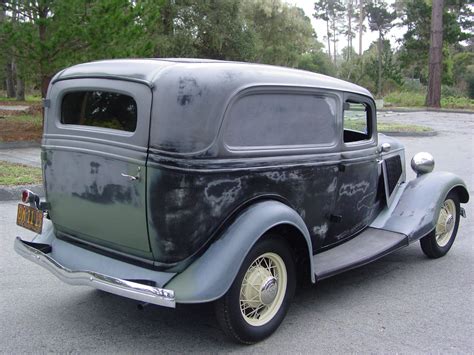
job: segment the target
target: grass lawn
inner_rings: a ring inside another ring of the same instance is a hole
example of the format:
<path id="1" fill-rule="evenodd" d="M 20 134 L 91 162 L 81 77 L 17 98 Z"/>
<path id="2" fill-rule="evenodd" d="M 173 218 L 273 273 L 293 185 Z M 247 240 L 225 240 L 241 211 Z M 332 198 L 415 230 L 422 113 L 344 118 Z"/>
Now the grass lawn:
<path id="1" fill-rule="evenodd" d="M 417 133 L 430 132 L 434 131 L 429 127 L 423 126 L 418 125 L 404 124 L 393 122 L 388 122 L 378 121 L 377 125 L 378 131 L 382 133 L 386 132 L 413 133 Z M 350 129 L 364 132 L 366 127 L 365 121 L 360 119 L 346 119 L 344 123 L 344 127 Z"/>
<path id="2" fill-rule="evenodd" d="M 42 174 L 40 168 L 25 166 L 27 165 L 8 163 L 9 162 L 0 161 L 0 185 L 19 185 L 34 184 L 38 184 L 42 183 Z"/>
<path id="3" fill-rule="evenodd" d="M 0 97 L 0 106 L 27 106 L 27 109 L 23 111 L 17 110 L 9 110 L 0 108 L 0 142 L 29 141 L 34 141 L 38 142 L 41 140 L 42 130 L 42 111 L 41 98 L 37 96 L 27 96 L 25 101 L 17 101 L 14 99 L 4 97 Z"/>
<path id="4" fill-rule="evenodd" d="M 37 114 L 35 115 L 27 115 L 5 116 L 0 116 L 0 142 L 27 141 L 35 141 L 39 142 L 41 140 L 42 130 L 42 116 Z"/>
<path id="5" fill-rule="evenodd" d="M 18 101 L 14 98 L 0 97 L 0 105 L 28 105 L 37 104 L 41 103 L 41 96 L 27 95 L 26 94 L 25 101 Z"/>
<path id="6" fill-rule="evenodd" d="M 388 107 L 424 107 L 426 94 L 422 93 L 414 92 L 392 92 L 384 97 L 384 105 Z M 474 110 L 474 100 L 466 97 L 456 97 L 449 96 L 441 98 L 441 108 L 450 109 L 463 109 Z"/>
<path id="7" fill-rule="evenodd" d="M 384 133 L 385 132 L 398 132 L 415 133 L 432 132 L 433 130 L 432 128 L 424 126 L 407 124 L 394 123 L 390 123 L 380 122 L 380 120 L 377 124 L 378 130 L 378 132 Z"/>

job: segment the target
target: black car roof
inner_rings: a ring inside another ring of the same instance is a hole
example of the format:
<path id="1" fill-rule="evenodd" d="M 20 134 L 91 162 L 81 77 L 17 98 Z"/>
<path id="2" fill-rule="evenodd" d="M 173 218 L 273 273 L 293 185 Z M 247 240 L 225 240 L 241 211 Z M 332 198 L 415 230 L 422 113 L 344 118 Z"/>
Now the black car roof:
<path id="1" fill-rule="evenodd" d="M 158 58 L 154 59 L 123 59 L 96 61 L 72 66 L 57 74 L 53 81 L 76 78 L 93 77 L 103 77 L 141 81 L 151 86 L 155 86 L 159 82 L 161 74 L 165 72 L 169 74 L 174 73 L 178 78 L 181 72 L 187 72 L 192 71 L 197 81 L 200 76 L 211 75 L 224 75 L 228 77 L 234 77 L 247 72 L 253 74 L 245 76 L 245 81 L 238 81 L 238 86 L 255 86 L 269 84 L 280 85 L 308 86 L 355 93 L 372 97 L 368 90 L 352 83 L 324 75 L 306 71 L 270 65 L 240 62 L 223 61 L 206 59 L 186 58 Z"/>

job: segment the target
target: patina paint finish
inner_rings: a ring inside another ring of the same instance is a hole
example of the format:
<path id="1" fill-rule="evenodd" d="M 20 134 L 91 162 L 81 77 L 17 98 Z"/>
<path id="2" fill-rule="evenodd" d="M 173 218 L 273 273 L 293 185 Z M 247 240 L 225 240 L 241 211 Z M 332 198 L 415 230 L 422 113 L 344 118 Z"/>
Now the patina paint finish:
<path id="1" fill-rule="evenodd" d="M 93 79 L 78 79 L 58 82 L 50 88 L 49 97 L 54 97 L 46 111 L 46 122 L 42 150 L 46 197 L 50 205 L 49 214 L 59 237 L 71 238 L 103 247 L 132 256 L 152 260 L 148 237 L 146 214 L 146 167 L 148 135 L 152 94 L 150 88 L 142 84 L 115 80 Z M 133 98 L 137 104 L 137 127 L 135 132 L 126 132 L 79 125 L 61 124 L 61 99 L 66 93 L 80 90 L 100 90 L 125 94 Z M 122 174 L 139 177 L 134 181 Z"/>
<path id="2" fill-rule="evenodd" d="M 372 154 L 367 156 L 362 160 L 355 158 L 349 159 L 340 165 L 338 176 L 334 209 L 331 212 L 334 222 L 328 225 L 330 238 L 326 238 L 323 242 L 323 246 L 329 246 L 337 242 L 340 242 L 360 231 L 368 225 L 373 218 L 373 208 L 376 200 L 379 181 L 375 149 L 373 149 Z"/>
<path id="3" fill-rule="evenodd" d="M 468 189 L 460 178 L 450 173 L 432 172 L 405 183 L 405 148 L 394 139 L 377 134 L 375 107 L 371 94 L 359 86 L 326 76 L 284 68 L 253 64 L 187 59 L 162 59 L 158 60 L 117 60 L 86 63 L 65 69 L 53 78 L 45 102 L 45 127 L 42 148 L 46 201 L 34 207 L 47 211 L 45 229 L 31 242 L 16 239 L 15 248 L 20 254 L 46 268 L 68 283 L 91 286 L 144 302 L 173 307 L 177 303 L 198 303 L 217 300 L 229 292 L 241 268 L 260 244 L 290 265 L 294 258 L 298 270 L 313 282 L 368 263 L 421 239 L 423 251 L 431 258 L 435 252 L 423 250 L 423 242 L 434 230 L 442 206 L 448 195 L 465 204 L 469 199 Z M 351 104 L 364 120 L 362 129 L 351 129 Z M 66 121 L 62 119 L 61 103 L 67 94 L 71 103 Z M 253 123 L 263 122 L 258 131 Z M 456 217 L 466 214 L 461 207 Z"/>
<path id="4" fill-rule="evenodd" d="M 154 162 L 160 158 L 151 154 L 148 166 L 148 189 L 150 243 L 156 260 L 165 263 L 172 263 L 180 261 L 194 254 L 207 245 L 228 219 L 234 217 L 252 202 L 258 200 L 281 200 L 297 211 L 312 231 L 313 245 L 320 246 L 327 235 L 317 227 L 328 222 L 328 217 L 333 209 L 335 196 L 334 192 L 338 171 L 337 166 L 322 164 L 318 156 L 300 158 L 300 164 L 294 165 L 295 157 L 291 157 L 293 163 L 275 160 L 273 168 L 258 168 L 249 159 L 245 160 L 246 168 L 239 168 L 239 160 L 221 160 L 216 168 L 203 168 L 201 164 L 181 160 Z M 272 163 L 272 159 L 267 159 L 268 163 Z M 254 170 L 250 175 L 248 169 Z"/>
<path id="5" fill-rule="evenodd" d="M 345 149 L 341 143 L 341 130 L 334 129 L 334 136 L 324 141 L 334 143 L 289 150 L 284 149 L 236 152 L 229 149 L 222 140 L 226 111 L 240 93 L 258 89 L 272 93 L 287 93 L 332 98 L 332 112 L 328 117 L 334 127 L 342 125 L 342 90 L 364 97 L 371 103 L 371 96 L 365 89 L 330 77 L 276 67 L 221 62 L 184 60 L 173 61 L 139 60 L 131 71 L 130 61 L 91 62 L 66 69 L 54 78 L 49 97 L 54 98 L 47 112 L 47 125 L 44 139 L 46 191 L 52 207 L 50 214 L 59 234 L 140 258 L 153 259 L 158 267 L 171 267 L 201 252 L 242 209 L 254 200 L 271 199 L 282 201 L 296 210 L 307 224 L 314 251 L 342 240 L 369 223 L 370 211 L 374 200 L 368 191 L 376 190 L 377 170 L 373 166 L 345 159 L 346 171 L 341 171 L 341 155 Z M 88 127 L 75 127 L 58 124 L 59 107 L 62 97 L 70 91 L 82 89 L 107 89 L 134 97 L 140 110 L 137 130 L 131 134 L 108 133 Z M 352 206 L 350 199 L 343 199 L 346 194 L 365 201 L 357 214 L 348 213 Z M 139 173 L 141 178 L 131 182 L 121 174 L 135 176 Z M 341 220 L 333 219 L 338 213 L 345 214 Z M 63 179 L 63 169 L 67 169 L 68 179 Z"/>

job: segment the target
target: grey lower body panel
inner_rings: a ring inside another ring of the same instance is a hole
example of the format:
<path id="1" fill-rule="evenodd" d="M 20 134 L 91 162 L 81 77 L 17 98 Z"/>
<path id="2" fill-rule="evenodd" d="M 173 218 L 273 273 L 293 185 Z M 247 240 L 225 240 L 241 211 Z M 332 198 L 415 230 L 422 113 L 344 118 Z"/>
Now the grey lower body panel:
<path id="1" fill-rule="evenodd" d="M 56 239 L 56 245 L 26 242 L 17 237 L 14 246 L 16 252 L 20 255 L 46 269 L 63 281 L 72 285 L 83 285 L 93 287 L 108 292 L 139 301 L 174 308 L 176 303 L 174 291 L 154 286 L 163 284 L 172 278 L 175 274 L 150 270 L 131 265 L 100 255 L 90 252 Z M 96 264 L 97 268 L 110 270 L 116 267 L 123 272 L 124 278 L 113 276 L 85 267 L 71 269 L 69 264 L 63 265 L 58 259 L 64 259 L 65 255 L 69 255 L 69 260 L 76 262 L 87 262 L 87 256 L 91 257 L 90 263 Z M 53 251 L 60 257 L 55 258 Z M 97 263 L 98 259 L 102 262 Z"/>
<path id="2" fill-rule="evenodd" d="M 342 244 L 331 249 L 313 256 L 314 271 L 317 281 L 357 267 L 364 265 L 384 256 L 400 248 L 408 245 L 408 240 L 407 236 L 402 234 L 373 228 L 368 228 L 352 239 Z"/>

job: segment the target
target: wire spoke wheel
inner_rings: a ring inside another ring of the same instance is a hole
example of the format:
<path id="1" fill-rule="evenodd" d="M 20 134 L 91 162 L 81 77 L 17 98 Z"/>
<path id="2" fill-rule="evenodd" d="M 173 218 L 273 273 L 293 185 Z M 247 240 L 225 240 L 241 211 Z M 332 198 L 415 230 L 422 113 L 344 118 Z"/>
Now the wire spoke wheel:
<path id="1" fill-rule="evenodd" d="M 439 246 L 442 247 L 446 246 L 451 238 L 452 234 L 453 234 L 456 217 L 456 206 L 453 200 L 447 199 L 444 203 L 441 209 L 437 223 L 436 228 L 436 241 Z"/>
<path id="2" fill-rule="evenodd" d="M 458 195 L 454 192 L 450 192 L 440 207 L 438 218 L 435 222 L 435 227 L 433 231 L 421 239 L 420 240 L 420 244 L 423 252 L 430 258 L 438 258 L 444 256 L 450 249 L 456 237 L 459 224 L 460 212 L 460 203 Z"/>
<path id="3" fill-rule="evenodd" d="M 296 283 L 296 272 L 293 251 L 288 243 L 278 235 L 268 234 L 255 244 L 244 259 L 236 276 L 230 288 L 224 296 L 216 302 L 216 313 L 217 319 L 226 335 L 239 343 L 252 344 L 266 338 L 277 329 L 285 317 L 294 294 Z"/>
<path id="4" fill-rule="evenodd" d="M 274 253 L 265 253 L 254 260 L 245 274 L 242 283 L 240 291 L 240 308 L 242 315 L 247 323 L 254 326 L 260 326 L 265 324 L 272 319 L 279 309 L 285 296 L 287 280 L 287 271 L 284 263 L 280 256 Z"/>

